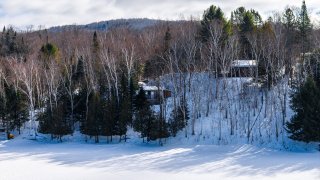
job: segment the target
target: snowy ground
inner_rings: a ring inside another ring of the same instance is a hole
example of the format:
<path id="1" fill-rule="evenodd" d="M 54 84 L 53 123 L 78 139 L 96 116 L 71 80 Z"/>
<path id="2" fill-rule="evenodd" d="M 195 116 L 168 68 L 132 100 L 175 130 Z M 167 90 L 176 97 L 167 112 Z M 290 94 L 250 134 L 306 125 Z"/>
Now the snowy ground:
<path id="1" fill-rule="evenodd" d="M 54 179 L 83 180 L 110 179 L 114 180 L 123 179 L 140 180 L 153 178 L 151 180 L 169 179 L 180 180 L 197 179 L 201 180 L 212 179 L 283 179 L 298 180 L 302 179 L 315 180 L 320 180 L 320 152 L 291 152 L 281 151 L 264 148 L 259 148 L 249 145 L 229 145 L 225 146 L 209 145 L 166 145 L 162 147 L 155 145 L 148 145 L 139 143 L 107 144 L 92 144 L 81 142 L 47 143 L 19 138 L 9 141 L 0 141 L 0 180 L 33 180 Z"/>

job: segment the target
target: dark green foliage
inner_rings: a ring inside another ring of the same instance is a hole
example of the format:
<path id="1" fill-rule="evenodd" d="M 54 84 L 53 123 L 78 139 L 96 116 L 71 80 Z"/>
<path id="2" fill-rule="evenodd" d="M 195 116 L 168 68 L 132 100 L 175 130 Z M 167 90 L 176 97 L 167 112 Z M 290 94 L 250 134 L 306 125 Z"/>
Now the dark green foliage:
<path id="1" fill-rule="evenodd" d="M 243 7 L 240 7 L 235 10 L 236 11 L 231 12 L 231 20 L 232 24 L 239 25 L 243 24 L 245 20 L 244 21 L 245 16 L 246 16 L 250 14 L 251 18 L 249 19 L 252 19 L 252 23 L 256 26 L 260 25 L 262 23 L 262 19 L 259 13 L 256 11 L 252 9 L 251 10 L 247 10 Z"/>
<path id="2" fill-rule="evenodd" d="M 164 120 L 158 119 L 156 116 L 153 122 L 152 120 L 151 128 L 150 139 L 151 140 L 155 140 L 160 139 L 160 144 L 162 145 L 161 139 L 166 138 L 168 138 L 170 135 L 169 131 L 169 127 L 168 123 Z"/>
<path id="3" fill-rule="evenodd" d="M 293 73 L 293 68 L 292 70 L 293 63 L 292 59 L 294 53 L 294 46 L 299 42 L 297 36 L 297 20 L 291 8 L 286 8 L 284 13 L 283 16 L 282 21 L 285 28 L 285 45 L 287 49 L 285 59 L 285 64 L 287 64 L 286 69 L 286 74 L 289 74 L 292 79 Z"/>
<path id="4" fill-rule="evenodd" d="M 77 65 L 76 63 L 76 66 L 74 66 L 74 72 L 75 72 L 72 77 L 75 82 L 76 80 L 77 85 L 80 86 L 84 77 L 84 60 L 82 56 L 78 59 Z"/>
<path id="5" fill-rule="evenodd" d="M 165 66 L 165 62 L 162 58 L 157 55 L 154 55 L 156 56 L 152 56 L 145 64 L 144 71 L 144 77 L 154 78 L 161 75 L 164 71 L 166 67 Z"/>
<path id="6" fill-rule="evenodd" d="M 133 95 L 130 91 L 131 87 L 130 89 L 131 82 L 130 84 L 127 79 L 124 75 L 122 75 L 121 82 L 121 92 L 120 96 L 121 96 L 119 107 L 119 114 L 118 131 L 118 135 L 122 136 L 126 134 L 128 124 L 132 123 L 133 114 L 133 110 L 132 101 L 133 100 L 132 95 Z"/>
<path id="7" fill-rule="evenodd" d="M 284 15 L 283 13 L 283 20 L 282 20 L 284 24 L 286 32 L 286 37 L 287 35 L 286 41 L 286 45 L 288 48 L 293 46 L 296 40 L 295 35 L 296 37 L 295 32 L 297 25 L 296 18 L 293 12 L 290 8 L 287 8 L 285 11 Z"/>
<path id="8" fill-rule="evenodd" d="M 62 137 L 65 135 L 71 134 L 72 132 L 72 124 L 69 120 L 66 115 L 67 114 L 67 110 L 65 109 L 65 105 L 62 104 L 64 103 L 60 103 L 59 106 L 54 106 L 51 108 L 47 108 L 44 112 L 39 114 L 38 118 L 39 122 L 39 132 L 45 134 L 51 134 L 52 138 L 56 138 L 62 141 Z"/>
<path id="9" fill-rule="evenodd" d="M 228 24 L 224 16 L 224 14 L 220 8 L 213 5 L 212 5 L 204 12 L 203 17 L 201 23 L 201 28 L 200 35 L 203 42 L 209 41 L 208 40 L 210 36 L 210 30 L 212 25 L 215 24 L 215 25 L 219 24 L 223 27 L 224 27 L 224 33 L 226 34 L 231 33 L 227 30 L 231 30 L 227 27 L 224 26 L 229 25 Z"/>
<path id="10" fill-rule="evenodd" d="M 299 88 L 292 96 L 291 103 L 291 107 L 295 113 L 290 122 L 287 123 L 287 130 L 290 135 L 289 137 L 294 140 L 302 141 L 306 142 L 315 141 L 320 141 L 320 91 L 311 77 L 308 77 L 304 85 Z"/>
<path id="11" fill-rule="evenodd" d="M 109 136 L 111 137 L 111 141 L 112 141 L 112 136 L 115 135 L 119 135 L 121 130 L 121 127 L 118 122 L 119 122 L 119 106 L 116 98 L 114 95 L 110 95 L 112 96 L 108 98 L 105 105 L 104 112 L 104 118 L 105 120 L 103 124 L 104 130 L 104 135 Z"/>
<path id="12" fill-rule="evenodd" d="M 7 104 L 8 112 L 8 120 L 9 118 L 12 122 L 11 129 L 16 129 L 20 132 L 21 127 L 25 121 L 26 122 L 28 119 L 28 109 L 27 100 L 25 96 L 19 91 L 15 89 L 11 86 L 10 85 L 7 89 L 7 98 L 8 106 Z"/>
<path id="13" fill-rule="evenodd" d="M 300 35 L 301 43 L 302 43 L 301 45 L 302 53 L 305 53 L 311 50 L 311 39 L 312 25 L 310 20 L 305 2 L 306 1 L 303 1 L 298 19 L 298 27 Z"/>
<path id="14" fill-rule="evenodd" d="M 170 31 L 170 27 L 168 26 L 165 34 L 164 41 L 164 52 L 169 53 L 170 46 L 170 42 L 172 38 Z"/>
<path id="15" fill-rule="evenodd" d="M 53 58 L 57 57 L 58 53 L 58 49 L 57 46 L 53 45 L 55 44 L 49 43 L 44 44 L 41 48 L 40 51 L 46 58 L 53 57 Z"/>
<path id="16" fill-rule="evenodd" d="M 231 13 L 231 22 L 238 28 L 240 36 L 240 44 L 241 46 L 240 57 L 246 59 L 251 59 L 254 57 L 253 56 L 250 43 L 247 37 L 247 36 L 255 31 L 262 23 L 262 19 L 259 13 L 256 11 L 252 9 L 247 11 L 244 7 L 240 7 Z"/>
<path id="17" fill-rule="evenodd" d="M 314 80 L 318 88 L 319 86 L 320 88 L 320 50 L 318 49 L 319 50 L 315 50 L 306 60 L 306 64 L 308 68 L 309 76 L 313 77 Z"/>
<path id="18" fill-rule="evenodd" d="M 252 14 L 252 13 L 248 11 L 243 14 L 243 19 L 241 23 L 240 24 L 240 31 L 243 33 L 249 32 L 253 31 L 255 27 L 254 22 L 254 14 Z"/>
<path id="19" fill-rule="evenodd" d="M 104 120 L 103 115 L 103 111 L 101 102 L 101 98 L 99 93 L 95 92 L 90 95 L 88 105 L 88 114 L 86 120 L 83 122 L 82 127 L 85 127 L 82 129 L 82 133 L 90 136 L 94 136 L 95 138 L 95 142 L 98 143 L 99 141 L 99 135 L 102 135 L 103 133 L 103 122 Z"/>
<path id="20" fill-rule="evenodd" d="M 4 26 L 1 36 L 0 47 L 0 55 L 3 56 L 10 56 L 15 55 L 24 56 L 29 50 L 28 46 L 25 43 L 23 37 L 18 36 L 17 32 L 12 28 L 14 27 L 9 27 L 7 30 Z"/>
<path id="21" fill-rule="evenodd" d="M 95 137 L 95 142 L 98 143 L 99 141 L 99 136 L 103 135 L 112 136 L 112 128 L 108 128 L 109 126 L 107 118 L 112 116 L 110 109 L 112 106 L 109 107 L 107 102 L 104 98 L 104 91 L 94 91 L 89 93 L 86 87 L 82 87 L 81 91 L 80 91 L 78 96 L 75 98 L 78 103 L 77 107 L 75 111 L 75 115 L 80 122 L 80 132 L 91 137 Z"/>
<path id="22" fill-rule="evenodd" d="M 171 113 L 169 123 L 170 121 L 170 129 L 171 135 L 175 137 L 177 133 L 178 132 L 187 126 L 189 118 L 189 112 L 187 104 L 183 99 L 185 99 L 181 97 L 180 100 L 180 105 L 179 105 L 175 107 L 174 108 Z"/>
<path id="23" fill-rule="evenodd" d="M 0 121 L 0 126 L 2 124 L 6 129 L 7 133 L 8 133 L 13 130 L 17 129 L 20 135 L 20 129 L 23 123 L 27 121 L 28 119 L 28 110 L 27 101 L 24 95 L 19 91 L 12 86 L 4 82 L 3 87 L 3 93 L 0 97 L 0 116 L 1 120 Z"/>
<path id="24" fill-rule="evenodd" d="M 253 31 L 255 28 L 253 14 L 252 15 L 249 11 L 245 12 L 243 16 L 243 20 L 240 25 L 240 35 L 241 33 L 240 39 L 242 51 L 241 49 L 242 56 L 241 54 L 242 57 L 247 57 L 250 59 L 254 58 L 253 57 L 251 50 L 251 46 L 249 41 L 247 37 L 248 33 L 253 32 Z"/>
<path id="25" fill-rule="evenodd" d="M 144 138 L 142 139 L 147 138 L 147 141 L 160 139 L 160 144 L 162 144 L 161 139 L 169 137 L 168 124 L 165 120 L 158 117 L 151 108 L 151 107 L 147 100 L 145 93 L 145 92 L 141 87 L 138 94 L 135 98 L 134 105 L 135 116 L 134 120 L 133 125 L 134 130 L 141 133 L 141 137 Z"/>
<path id="26" fill-rule="evenodd" d="M 141 137 L 144 139 L 146 136 L 148 142 L 152 139 L 151 138 L 152 129 L 155 129 L 156 117 L 153 112 L 150 105 L 147 100 L 145 93 L 145 91 L 141 88 L 139 91 L 138 95 L 135 97 L 134 106 L 135 114 L 135 118 L 133 124 L 133 126 L 134 130 L 141 133 Z"/>
<path id="27" fill-rule="evenodd" d="M 71 134 L 73 131 L 73 122 L 71 122 L 70 117 L 70 107 L 66 93 L 63 89 L 63 87 L 59 87 L 59 92 L 56 103 L 54 102 L 47 101 L 46 107 L 45 107 L 44 111 L 38 114 L 39 126 L 39 132 L 45 134 L 51 134 L 52 138 L 56 138 L 62 141 L 62 137 L 65 135 Z"/>
<path id="28" fill-rule="evenodd" d="M 96 56 L 97 56 L 97 55 L 99 51 L 100 47 L 98 39 L 97 32 L 95 31 L 93 35 L 92 50 L 93 55 Z"/>

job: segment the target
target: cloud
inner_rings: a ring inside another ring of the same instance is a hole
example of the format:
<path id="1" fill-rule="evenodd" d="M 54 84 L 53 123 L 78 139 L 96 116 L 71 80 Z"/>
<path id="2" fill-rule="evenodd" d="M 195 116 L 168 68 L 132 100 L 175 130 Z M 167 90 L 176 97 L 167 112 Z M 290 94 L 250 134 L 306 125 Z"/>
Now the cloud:
<path id="1" fill-rule="evenodd" d="M 183 16 L 187 18 L 192 15 L 200 18 L 204 10 L 213 4 L 221 7 L 225 13 L 225 14 L 229 16 L 230 12 L 240 6 L 244 6 L 248 9 L 253 8 L 257 10 L 265 17 L 271 14 L 272 11 L 281 11 L 288 5 L 301 6 L 301 0 L 273 0 L 264 1 L 258 0 L 53 0 L 0 0 L 0 26 L 8 25 L 12 25 L 23 28 L 29 25 L 45 25 L 46 27 L 59 25 L 72 24 L 83 24 L 105 20 L 123 18 L 141 18 L 145 17 L 150 18 L 173 20 L 179 19 Z M 320 11 L 320 3 L 320 0 L 307 0 L 308 9 L 313 12 L 313 16 L 320 16 L 315 14 Z"/>

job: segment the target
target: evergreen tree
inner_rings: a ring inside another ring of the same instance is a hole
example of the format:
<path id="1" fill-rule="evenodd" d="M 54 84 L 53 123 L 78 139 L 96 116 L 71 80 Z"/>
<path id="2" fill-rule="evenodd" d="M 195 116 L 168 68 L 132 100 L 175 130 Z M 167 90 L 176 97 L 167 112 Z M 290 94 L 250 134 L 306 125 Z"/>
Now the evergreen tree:
<path id="1" fill-rule="evenodd" d="M 92 50 L 94 54 L 97 54 L 100 47 L 98 40 L 97 34 L 96 30 L 93 35 L 93 39 Z"/>
<path id="2" fill-rule="evenodd" d="M 297 43 L 297 22 L 294 13 L 291 8 L 286 8 L 284 13 L 283 16 L 282 21 L 284 25 L 285 29 L 285 45 L 287 49 L 285 58 L 286 70 L 286 74 L 290 74 L 290 78 L 292 79 L 293 74 L 293 70 L 292 65 L 293 67 L 293 61 L 294 47 Z"/>
<path id="3" fill-rule="evenodd" d="M 146 137 L 148 142 L 149 140 L 150 142 L 153 131 L 152 133 L 153 128 L 154 129 L 156 121 L 156 118 L 153 111 L 152 110 L 150 105 L 147 100 L 145 93 L 145 92 L 141 87 L 138 94 L 135 98 L 134 104 L 135 116 L 134 122 L 133 124 L 134 130 L 141 133 L 141 137 L 143 138 L 143 142 Z"/>
<path id="4" fill-rule="evenodd" d="M 102 129 L 103 124 L 103 120 L 104 120 L 103 116 L 103 112 L 102 107 L 103 107 L 101 103 L 102 100 L 100 96 L 99 92 L 94 92 L 89 96 L 88 109 L 88 116 L 85 118 L 83 120 L 81 124 L 81 131 L 82 133 L 90 136 L 91 137 L 92 135 L 95 139 L 95 142 L 98 143 L 99 141 L 99 136 L 102 135 L 103 135 L 103 127 Z"/>
<path id="5" fill-rule="evenodd" d="M 73 126 L 73 122 L 71 122 L 70 117 L 70 107 L 68 104 L 68 100 L 66 92 L 64 91 L 62 86 L 60 86 L 58 91 L 59 93 L 57 98 L 57 102 L 52 102 L 50 105 L 50 101 L 47 101 L 47 103 L 44 111 L 38 114 L 39 128 L 39 132 L 42 133 L 47 134 L 51 134 L 52 139 L 56 138 L 61 141 L 62 141 L 62 137 L 65 135 L 71 134 L 73 132 L 72 128 Z"/>
<path id="6" fill-rule="evenodd" d="M 9 85 L 5 82 L 3 82 L 3 92 L 0 97 L 0 116 L 2 123 L 4 126 L 8 134 L 15 129 L 19 131 L 19 135 L 22 124 L 28 120 L 28 109 L 25 97 L 11 85 Z"/>
<path id="7" fill-rule="evenodd" d="M 102 128 L 102 135 L 106 136 L 108 137 L 108 141 L 109 143 L 109 138 L 111 139 L 111 143 L 113 135 L 117 135 L 119 134 L 118 131 L 120 130 L 116 130 L 116 121 L 118 121 L 116 104 L 116 100 L 113 98 L 111 99 L 106 99 L 102 100 L 101 105 L 102 103 L 102 114 L 103 118 L 101 126 Z"/>
<path id="8" fill-rule="evenodd" d="M 159 144 L 162 145 L 163 145 L 162 139 L 167 138 L 170 136 L 169 130 L 169 126 L 167 122 L 163 119 L 159 118 L 159 116 L 155 116 L 152 123 L 151 124 L 150 140 L 154 140 L 152 141 L 159 139 Z"/>
<path id="9" fill-rule="evenodd" d="M 1 36 L 0 47 L 0 55 L 5 56 L 9 56 L 16 55 L 23 56 L 28 52 L 28 48 L 26 44 L 24 42 L 23 38 L 19 38 L 17 33 L 12 26 L 6 29 L 4 26 Z"/>
<path id="10" fill-rule="evenodd" d="M 8 88 L 7 86 L 7 90 L 8 106 L 7 104 L 8 110 L 8 117 L 12 122 L 11 129 L 17 129 L 20 135 L 20 131 L 22 124 L 28 120 L 28 107 L 26 102 L 27 102 L 26 98 L 20 91 L 16 90 L 11 86 L 9 86 Z"/>
<path id="11" fill-rule="evenodd" d="M 227 34 L 231 32 L 227 31 L 231 29 L 229 29 L 229 25 L 226 20 L 224 16 L 224 14 L 220 7 L 217 7 L 213 5 L 212 5 L 204 12 L 203 17 L 201 23 L 201 28 L 200 35 L 203 42 L 206 42 L 210 36 L 210 25 L 214 22 L 216 22 L 224 27 L 224 33 Z"/>
<path id="12" fill-rule="evenodd" d="M 121 92 L 120 109 L 118 127 L 118 134 L 121 136 L 126 135 L 127 129 L 128 124 L 131 122 L 132 122 L 133 113 L 132 106 L 132 100 L 130 91 L 130 87 L 128 87 L 128 81 L 124 74 L 123 74 L 121 78 Z M 126 136 L 124 137 L 126 140 Z"/>
<path id="13" fill-rule="evenodd" d="M 170 42 L 172 38 L 170 31 L 170 27 L 168 26 L 165 34 L 164 41 L 164 52 L 165 52 L 169 53 L 170 43 Z"/>
<path id="14" fill-rule="evenodd" d="M 253 57 L 253 56 L 250 43 L 247 37 L 248 34 L 253 33 L 254 33 L 258 26 L 262 25 L 262 19 L 259 13 L 256 11 L 252 9 L 251 10 L 247 10 L 243 7 L 239 7 L 234 11 L 232 13 L 231 22 L 238 27 L 240 36 L 240 41 L 241 49 L 240 54 L 241 58 L 250 59 L 254 58 Z"/>
<path id="15" fill-rule="evenodd" d="M 304 54 L 309 51 L 310 51 L 311 47 L 311 36 L 312 26 L 308 13 L 306 5 L 304 0 L 303 0 L 300 13 L 298 19 L 298 27 L 300 35 L 301 43 L 301 48 L 303 55 L 303 61 L 304 59 Z"/>
<path id="16" fill-rule="evenodd" d="M 320 141 L 320 91 L 311 77 L 308 77 L 304 85 L 299 88 L 292 96 L 291 103 L 291 107 L 295 113 L 290 122 L 287 123 L 287 130 L 290 135 L 289 137 L 294 140 L 302 141 L 306 142 L 315 141 Z"/>
<path id="17" fill-rule="evenodd" d="M 252 59 L 253 57 L 253 55 L 251 51 L 251 46 L 249 41 L 247 37 L 248 34 L 253 32 L 255 28 L 254 22 L 254 18 L 253 14 L 247 11 L 248 12 L 245 12 L 243 16 L 243 20 L 240 25 L 240 34 L 241 50 L 241 56 L 244 58 Z"/>
<path id="18" fill-rule="evenodd" d="M 59 51 L 57 46 L 51 43 L 47 43 L 43 45 L 40 50 L 41 54 L 46 60 L 49 60 L 49 58 L 56 58 L 58 55 L 58 51 Z"/>

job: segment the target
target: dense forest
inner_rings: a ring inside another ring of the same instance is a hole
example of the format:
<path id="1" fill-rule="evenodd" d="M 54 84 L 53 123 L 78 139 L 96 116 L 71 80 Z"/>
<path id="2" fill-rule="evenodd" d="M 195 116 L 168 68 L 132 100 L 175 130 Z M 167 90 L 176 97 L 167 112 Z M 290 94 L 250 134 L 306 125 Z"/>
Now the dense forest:
<path id="1" fill-rule="evenodd" d="M 195 127 L 201 118 L 213 117 L 219 140 L 223 140 L 223 128 L 232 136 L 243 135 L 248 142 L 259 141 L 262 136 L 282 140 L 287 136 L 295 140 L 308 142 L 313 141 L 320 141 L 320 30 L 316 24 L 312 24 L 304 0 L 300 8 L 286 8 L 283 12 L 275 13 L 265 21 L 256 10 L 240 7 L 235 9 L 228 18 L 220 8 L 213 5 L 204 11 L 202 19 L 193 19 L 177 21 L 160 21 L 148 26 L 138 29 L 127 27 L 116 27 L 105 30 L 88 30 L 74 26 L 56 31 L 43 29 L 18 32 L 13 27 L 4 27 L 0 35 L 0 124 L 9 133 L 14 130 L 20 131 L 26 123 L 32 128 L 28 131 L 36 139 L 39 133 L 48 134 L 61 141 L 63 136 L 71 134 L 78 130 L 88 138 L 98 143 L 101 137 L 106 137 L 111 142 L 115 136 L 121 141 L 126 141 L 128 128 L 138 132 L 143 141 L 163 140 L 180 132 L 185 136 L 201 134 Z M 254 73 L 247 72 L 252 79 L 246 91 L 242 89 L 234 90 L 236 83 L 230 83 L 230 79 L 235 79 L 230 70 L 233 60 L 257 60 L 257 65 Z M 137 83 L 147 79 L 158 86 L 167 86 L 173 94 L 169 99 L 159 97 L 160 105 L 155 106 L 148 102 L 145 91 Z M 292 110 L 294 115 L 290 115 L 288 109 Z M 236 96 L 232 94 L 239 91 Z"/>

